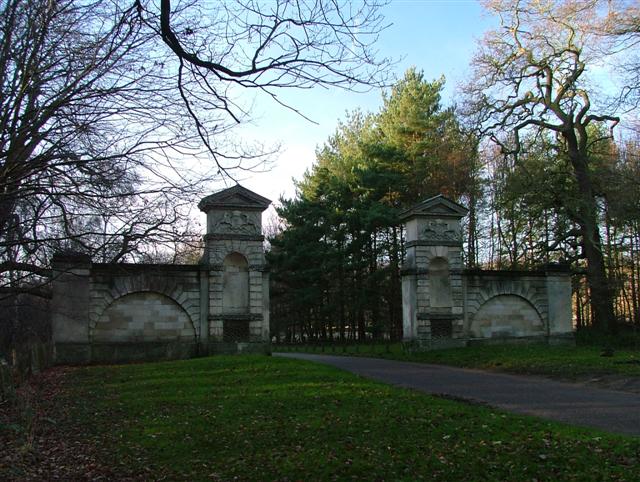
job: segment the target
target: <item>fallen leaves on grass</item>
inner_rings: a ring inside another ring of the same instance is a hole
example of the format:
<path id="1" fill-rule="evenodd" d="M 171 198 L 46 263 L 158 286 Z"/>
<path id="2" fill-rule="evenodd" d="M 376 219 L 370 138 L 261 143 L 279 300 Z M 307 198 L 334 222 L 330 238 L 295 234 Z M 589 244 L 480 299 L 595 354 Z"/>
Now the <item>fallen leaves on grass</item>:
<path id="1" fill-rule="evenodd" d="M 28 481 L 33 480 L 145 480 L 149 475 L 129 473 L 124 463 L 111 460 L 101 443 L 86 432 L 84 426 L 79 426 L 74 418 L 78 408 L 70 392 L 68 377 L 76 369 L 58 366 L 36 375 L 16 390 L 15 396 L 0 407 L 0 445 L 3 449 L 0 458 L 0 480 Z"/>

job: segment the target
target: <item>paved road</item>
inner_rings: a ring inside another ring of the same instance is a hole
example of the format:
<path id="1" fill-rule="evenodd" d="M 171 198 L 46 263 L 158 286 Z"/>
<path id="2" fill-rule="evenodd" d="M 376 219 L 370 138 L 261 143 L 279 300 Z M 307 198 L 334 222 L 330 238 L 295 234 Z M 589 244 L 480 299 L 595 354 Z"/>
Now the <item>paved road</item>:
<path id="1" fill-rule="evenodd" d="M 521 376 L 427 364 L 404 362 L 371 358 L 292 353 L 273 353 L 278 356 L 324 363 L 370 378 L 395 385 L 419 390 L 427 393 L 451 396 L 484 403 L 513 412 L 536 416 L 582 426 L 593 427 L 616 433 L 640 436 L 640 394 L 593 388 L 535 377 Z"/>

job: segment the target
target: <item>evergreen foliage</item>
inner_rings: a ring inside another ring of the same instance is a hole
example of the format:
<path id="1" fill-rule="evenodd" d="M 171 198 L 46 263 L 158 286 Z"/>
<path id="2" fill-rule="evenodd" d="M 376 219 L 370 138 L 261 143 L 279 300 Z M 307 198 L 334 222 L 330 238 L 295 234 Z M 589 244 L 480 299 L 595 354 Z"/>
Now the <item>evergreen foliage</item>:
<path id="1" fill-rule="evenodd" d="M 564 143 L 551 133 L 521 133 L 518 154 L 503 151 L 467 132 L 456 109 L 442 106 L 440 97 L 445 80 L 426 81 L 420 71 L 411 68 L 384 98 L 383 108 L 377 114 L 351 112 L 317 153 L 317 162 L 298 184 L 295 199 L 283 199 L 278 210 L 284 228 L 272 237 L 269 256 L 273 273 L 272 304 L 273 334 L 281 341 L 400 339 L 402 334 L 400 272 L 403 260 L 403 233 L 397 217 L 402 210 L 440 192 L 470 207 L 464 233 L 466 266 L 494 269 L 536 269 L 552 262 L 568 263 L 573 270 L 574 312 L 578 329 L 595 326 L 583 236 L 576 214 L 581 205 L 582 195 Z M 640 325 L 640 175 L 640 143 L 634 138 L 615 143 L 601 127 L 592 125 L 587 133 L 593 141 L 587 152 L 609 289 L 613 292 L 613 307 L 616 322 L 607 329 L 614 331 L 623 325 Z"/>
<path id="2" fill-rule="evenodd" d="M 272 250 L 269 256 L 273 271 L 274 287 L 272 295 L 273 319 L 278 337 L 290 341 L 296 339 L 363 339 L 387 337 L 398 340 L 402 334 L 402 325 L 400 272 L 403 254 L 403 232 L 397 221 L 399 212 L 427 197 L 443 192 L 456 199 L 464 197 L 468 201 L 474 188 L 475 157 L 468 145 L 474 145 L 457 120 L 454 108 L 442 107 L 440 95 L 444 85 L 444 78 L 429 83 L 417 69 L 410 69 L 385 98 L 382 110 L 374 116 L 353 111 L 317 153 L 317 162 L 299 183 L 297 197 L 291 200 L 282 200 L 278 212 L 287 227 L 271 239 Z"/>

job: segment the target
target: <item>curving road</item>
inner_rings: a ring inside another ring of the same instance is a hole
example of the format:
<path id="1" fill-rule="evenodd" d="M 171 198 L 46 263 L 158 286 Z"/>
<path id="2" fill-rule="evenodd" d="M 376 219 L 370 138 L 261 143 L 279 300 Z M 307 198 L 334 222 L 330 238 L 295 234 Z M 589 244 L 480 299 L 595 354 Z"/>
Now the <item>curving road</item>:
<path id="1" fill-rule="evenodd" d="M 327 364 L 368 378 L 403 387 L 415 389 L 431 394 L 445 395 L 483 403 L 513 412 L 535 416 L 581 426 L 592 427 L 615 433 L 640 436 L 640 394 L 593 388 L 535 377 L 521 376 L 436 365 L 406 362 L 372 358 L 293 353 L 274 353 L 275 356 L 305 360 Z"/>

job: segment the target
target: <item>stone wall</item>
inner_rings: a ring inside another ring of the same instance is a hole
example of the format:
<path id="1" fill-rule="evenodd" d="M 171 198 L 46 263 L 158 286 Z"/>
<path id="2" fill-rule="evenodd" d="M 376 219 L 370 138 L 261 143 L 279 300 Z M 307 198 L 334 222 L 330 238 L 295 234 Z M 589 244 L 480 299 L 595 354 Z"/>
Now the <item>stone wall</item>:
<path id="1" fill-rule="evenodd" d="M 200 329 L 200 277 L 208 275 L 197 266 L 180 265 L 111 264 L 96 264 L 91 267 L 90 276 L 89 341 L 159 341 L 171 338 L 190 338 L 192 342 L 198 338 Z M 179 319 L 172 321 L 177 315 Z"/>
<path id="2" fill-rule="evenodd" d="M 53 261 L 57 276 L 53 283 L 55 306 L 53 321 L 53 330 L 56 349 L 56 362 L 61 363 L 79 363 L 125 361 L 149 358 L 157 359 L 189 357 L 198 352 L 201 319 L 200 306 L 200 279 L 208 273 L 199 266 L 128 264 L 91 264 L 88 259 L 58 258 Z"/>
<path id="3" fill-rule="evenodd" d="M 123 362 L 141 360 L 183 358 L 212 353 L 264 352 L 269 350 L 268 273 L 265 263 L 261 230 L 261 213 L 271 202 L 238 185 L 202 199 L 198 207 L 206 213 L 208 231 L 205 237 L 205 253 L 199 265 L 123 264 L 94 264 L 88 257 L 80 255 L 58 255 L 51 263 L 54 272 L 52 318 L 56 362 L 63 363 Z"/>
<path id="4" fill-rule="evenodd" d="M 171 340 L 196 342 L 197 334 L 194 325 L 186 311 L 173 300 L 165 295 L 153 292 L 138 292 L 125 295 L 117 299 L 107 308 L 91 331 L 89 337 L 92 342 L 142 341 L 146 342 L 167 341 Z"/>
<path id="5" fill-rule="evenodd" d="M 546 270 L 532 271 L 492 271 L 470 270 L 464 272 L 465 300 L 465 327 L 469 339 L 521 337 L 548 337 L 572 332 L 571 316 L 571 290 L 569 270 L 555 265 Z"/>

